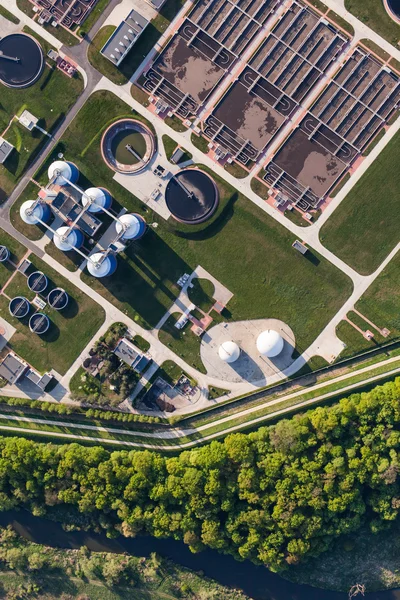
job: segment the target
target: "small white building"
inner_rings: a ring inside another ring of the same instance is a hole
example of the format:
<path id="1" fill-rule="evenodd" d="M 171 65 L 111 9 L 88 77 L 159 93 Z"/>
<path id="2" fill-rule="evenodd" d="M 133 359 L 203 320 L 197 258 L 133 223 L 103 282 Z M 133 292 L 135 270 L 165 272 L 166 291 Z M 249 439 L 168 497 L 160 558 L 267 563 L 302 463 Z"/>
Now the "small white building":
<path id="1" fill-rule="evenodd" d="M 36 117 L 31 113 L 27 110 L 24 110 L 22 114 L 20 115 L 19 120 L 20 124 L 30 131 L 31 131 L 36 127 L 38 122 L 38 118 Z"/>
<path id="2" fill-rule="evenodd" d="M 0 136 L 0 164 L 4 164 L 7 159 L 13 150 L 14 146 Z"/>

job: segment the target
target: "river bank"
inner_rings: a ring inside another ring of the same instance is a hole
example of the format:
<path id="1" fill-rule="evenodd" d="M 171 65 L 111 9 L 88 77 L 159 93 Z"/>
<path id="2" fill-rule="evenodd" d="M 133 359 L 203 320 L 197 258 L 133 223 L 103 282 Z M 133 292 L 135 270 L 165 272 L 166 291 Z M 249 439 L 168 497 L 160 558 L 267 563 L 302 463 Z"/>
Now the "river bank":
<path id="1" fill-rule="evenodd" d="M 144 536 L 133 538 L 119 538 L 111 540 L 104 535 L 81 531 L 67 532 L 58 523 L 42 518 L 33 516 L 25 510 L 0 512 L 0 526 L 12 525 L 17 532 L 27 539 L 43 545 L 61 548 L 79 548 L 86 545 L 91 551 L 98 552 L 127 553 L 134 556 L 148 556 L 154 552 L 194 571 L 203 571 L 205 575 L 216 581 L 222 585 L 240 589 L 254 600 L 347 600 L 347 594 L 318 589 L 310 586 L 293 583 L 267 570 L 248 561 L 238 562 L 231 557 L 209 550 L 193 555 L 185 544 L 169 539 L 161 539 Z M 364 596 L 368 600 L 400 600 L 400 589 L 369 593 Z"/>

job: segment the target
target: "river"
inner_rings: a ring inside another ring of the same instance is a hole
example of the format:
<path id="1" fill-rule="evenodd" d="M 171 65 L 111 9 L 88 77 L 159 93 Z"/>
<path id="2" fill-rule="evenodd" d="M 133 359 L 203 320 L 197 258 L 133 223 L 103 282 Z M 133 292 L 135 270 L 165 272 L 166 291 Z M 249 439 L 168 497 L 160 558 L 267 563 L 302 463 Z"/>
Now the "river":
<path id="1" fill-rule="evenodd" d="M 212 550 L 208 550 L 193 555 L 185 544 L 169 539 L 159 539 L 148 536 L 142 536 L 135 538 L 123 538 L 122 536 L 115 540 L 108 539 L 105 535 L 88 532 L 65 532 L 59 523 L 33 516 L 25 510 L 15 511 L 0 512 L 0 525 L 5 526 L 11 524 L 23 537 L 37 543 L 54 547 L 75 549 L 85 545 L 91 550 L 118 553 L 126 552 L 136 556 L 149 556 L 152 551 L 172 560 L 176 563 L 195 571 L 202 571 L 209 577 L 224 585 L 241 589 L 254 600 L 347 600 L 347 594 L 317 589 L 306 585 L 300 585 L 292 583 L 271 572 L 248 561 L 238 562 L 229 556 L 223 555 Z M 400 589 L 381 592 L 365 594 L 366 600 L 400 600 Z"/>

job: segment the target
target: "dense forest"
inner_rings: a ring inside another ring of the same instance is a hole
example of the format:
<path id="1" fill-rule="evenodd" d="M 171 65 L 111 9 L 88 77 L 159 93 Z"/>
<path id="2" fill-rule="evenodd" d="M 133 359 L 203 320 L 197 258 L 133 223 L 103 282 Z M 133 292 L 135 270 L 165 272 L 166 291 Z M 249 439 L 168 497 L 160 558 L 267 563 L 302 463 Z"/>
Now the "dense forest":
<path id="1" fill-rule="evenodd" d="M 263 564 L 276 571 L 326 551 L 337 536 L 353 532 L 366 525 L 374 532 L 380 531 L 396 519 L 400 505 L 398 448 L 400 440 L 399 421 L 400 378 L 366 393 L 355 394 L 329 407 L 320 407 L 249 434 L 233 434 L 218 442 L 168 457 L 152 451 L 110 451 L 100 447 L 84 447 L 77 444 L 59 445 L 38 443 L 21 438 L 0 438 L 0 507 L 4 510 L 18 506 L 25 507 L 36 515 L 49 515 L 71 526 L 90 527 L 105 530 L 109 536 L 119 535 L 134 536 L 142 532 L 182 539 L 196 552 L 206 546 Z"/>

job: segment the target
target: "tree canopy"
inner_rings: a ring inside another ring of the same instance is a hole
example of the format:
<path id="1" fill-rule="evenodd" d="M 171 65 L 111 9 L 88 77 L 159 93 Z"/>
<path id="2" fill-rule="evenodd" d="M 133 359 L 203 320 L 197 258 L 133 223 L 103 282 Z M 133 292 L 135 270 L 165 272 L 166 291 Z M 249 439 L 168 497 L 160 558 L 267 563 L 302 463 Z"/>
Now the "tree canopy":
<path id="1" fill-rule="evenodd" d="M 101 447 L 84 447 L 77 444 L 57 445 L 40 443 L 21 438 L 0 438 L 0 507 L 5 510 L 18 506 L 24 507 L 36 514 L 53 516 L 70 525 L 105 530 L 110 538 L 119 534 L 132 536 L 142 533 L 183 540 L 194 551 L 209 547 L 263 564 L 276 571 L 327 550 L 335 537 L 355 531 L 367 523 L 374 532 L 387 527 L 397 518 L 400 506 L 399 463 L 400 378 L 368 392 L 353 395 L 329 407 L 319 407 L 248 434 L 239 433 L 172 457 L 149 451 L 109 451 Z"/>

